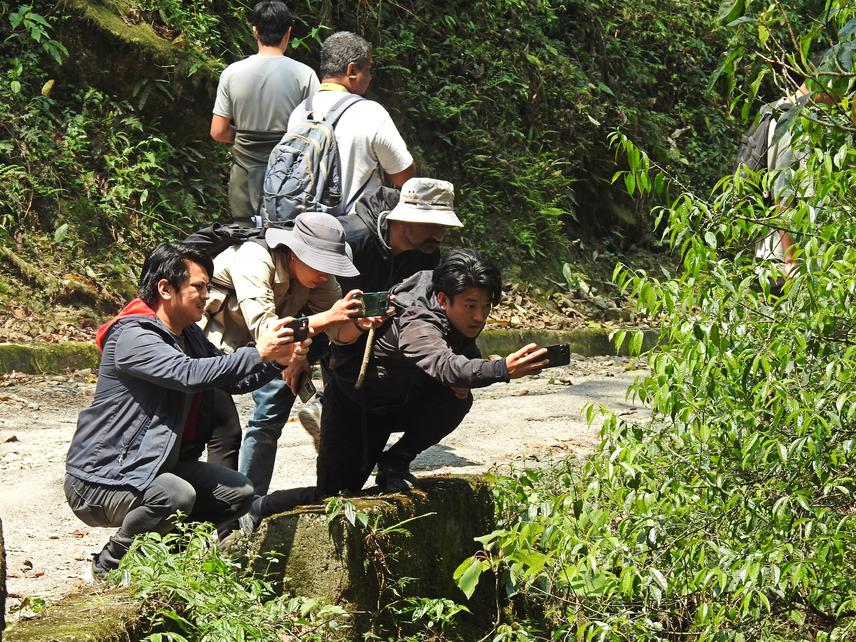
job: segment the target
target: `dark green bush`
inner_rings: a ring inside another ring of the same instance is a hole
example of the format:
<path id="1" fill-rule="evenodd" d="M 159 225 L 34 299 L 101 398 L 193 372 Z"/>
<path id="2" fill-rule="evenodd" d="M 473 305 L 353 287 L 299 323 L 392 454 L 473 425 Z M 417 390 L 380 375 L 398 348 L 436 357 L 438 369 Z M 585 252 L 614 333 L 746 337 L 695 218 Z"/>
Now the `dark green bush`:
<path id="1" fill-rule="evenodd" d="M 856 447 L 856 318 L 853 305 L 856 294 L 856 155 L 853 101 L 856 96 L 856 8 L 831 2 L 821 21 L 797 37 L 823 52 L 829 27 L 837 34 L 819 69 L 802 53 L 791 61 L 808 74 L 813 87 L 833 93 L 833 104 L 803 101 L 788 112 L 796 148 L 806 152 L 795 169 L 796 198 L 782 207 L 766 204 L 761 191 L 773 174 L 733 174 L 722 179 L 707 199 L 685 192 L 661 213 L 668 245 L 681 257 L 680 275 L 649 274 L 618 266 L 615 278 L 646 314 L 665 319 L 662 343 L 647 356 L 651 372 L 632 389 L 653 410 L 654 420 L 638 426 L 607 416 L 598 449 L 579 467 L 571 465 L 547 471 L 529 471 L 498 486 L 503 528 L 482 538 L 484 551 L 458 568 L 459 584 L 469 592 L 484 569 L 495 570 L 525 622 L 516 639 L 548 639 L 741 641 L 746 640 L 852 640 L 856 634 Z M 735 26 L 753 33 L 759 54 L 774 62 L 787 55 L 784 42 L 769 36 L 787 23 L 772 5 L 746 14 Z M 780 264 L 754 258 L 754 244 L 773 229 L 787 229 L 796 240 L 797 267 L 776 295 L 770 283 L 784 276 Z M 647 192 L 666 182 L 648 155 L 619 135 L 629 163 L 628 185 Z M 732 69 L 754 68 L 743 32 L 734 39 L 737 55 L 725 59 Z M 635 335 L 630 344 L 638 353 L 642 335 Z"/>

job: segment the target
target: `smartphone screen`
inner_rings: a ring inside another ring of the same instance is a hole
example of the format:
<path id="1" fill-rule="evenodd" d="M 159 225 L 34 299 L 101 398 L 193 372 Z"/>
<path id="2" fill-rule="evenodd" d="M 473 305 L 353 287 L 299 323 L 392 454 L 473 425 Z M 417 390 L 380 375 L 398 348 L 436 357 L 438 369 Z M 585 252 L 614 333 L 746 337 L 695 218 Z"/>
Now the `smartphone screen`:
<path id="1" fill-rule="evenodd" d="M 358 316 L 359 318 L 377 316 L 385 316 L 389 303 L 389 291 L 383 291 L 381 292 L 365 292 L 360 297 L 363 303 L 363 310 Z"/>

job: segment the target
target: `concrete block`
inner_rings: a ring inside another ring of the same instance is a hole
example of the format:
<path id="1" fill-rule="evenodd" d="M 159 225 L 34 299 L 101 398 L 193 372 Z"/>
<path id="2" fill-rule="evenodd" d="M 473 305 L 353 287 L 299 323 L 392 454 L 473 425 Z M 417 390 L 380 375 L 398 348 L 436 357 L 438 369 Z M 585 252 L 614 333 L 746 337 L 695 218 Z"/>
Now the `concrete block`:
<path id="1" fill-rule="evenodd" d="M 460 603 L 467 601 L 452 579 L 455 567 L 481 547 L 473 539 L 494 529 L 494 508 L 488 481 L 478 476 L 420 478 L 419 488 L 405 494 L 353 498 L 356 509 L 369 514 L 369 524 L 377 524 L 374 530 L 353 527 L 340 516 L 329 525 L 322 507 L 304 507 L 263 520 L 250 548 L 254 571 L 264 574 L 278 587 L 292 594 L 322 597 L 328 601 L 346 605 L 359 614 L 355 623 L 356 632 L 364 632 L 379 604 L 392 599 L 387 587 L 401 577 L 414 578 L 403 588 L 402 595 L 452 599 Z M 467 604 L 472 612 L 490 616 L 495 602 L 487 581 L 483 583 Z M 395 525 L 419 517 L 403 525 L 410 535 L 394 531 Z M 465 623 L 479 628 L 483 623 L 474 621 Z"/>

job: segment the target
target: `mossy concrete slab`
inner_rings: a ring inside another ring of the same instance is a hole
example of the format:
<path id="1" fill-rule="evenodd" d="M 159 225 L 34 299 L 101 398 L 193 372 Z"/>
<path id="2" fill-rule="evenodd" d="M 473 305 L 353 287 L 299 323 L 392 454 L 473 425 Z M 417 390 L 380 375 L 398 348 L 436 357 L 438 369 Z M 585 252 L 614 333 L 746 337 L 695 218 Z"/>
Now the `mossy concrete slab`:
<path id="1" fill-rule="evenodd" d="M 89 342 L 63 342 L 54 344 L 22 344 L 0 343 L 0 373 L 10 373 L 14 371 L 31 374 L 59 374 L 69 370 L 74 370 L 98 367 L 100 356 L 96 346 Z"/>
<path id="2" fill-rule="evenodd" d="M 250 547 L 253 568 L 290 594 L 320 597 L 328 601 L 348 605 L 356 614 L 355 629 L 364 632 L 372 613 L 378 609 L 378 604 L 392 601 L 392 594 L 381 592 L 402 577 L 413 578 L 402 590 L 402 595 L 435 598 L 446 597 L 462 603 L 466 599 L 453 580 L 453 572 L 460 563 L 480 548 L 474 538 L 494 529 L 494 509 L 489 483 L 486 478 L 478 476 L 445 476 L 420 479 L 419 487 L 408 493 L 353 499 L 356 509 L 369 514 L 369 524 L 377 523 L 375 530 L 351 526 L 341 515 L 329 525 L 322 507 L 304 507 L 274 516 L 263 521 Z M 487 581 L 482 584 L 467 604 L 474 614 L 490 615 L 495 603 Z M 410 534 L 386 530 L 411 518 L 418 518 L 403 525 Z M 474 615 L 471 624 L 477 627 L 481 624 Z"/>
<path id="3" fill-rule="evenodd" d="M 143 614 L 144 610 L 142 601 L 131 598 L 124 590 L 114 589 L 103 591 L 93 589 L 85 592 L 72 595 L 51 606 L 36 618 L 11 624 L 5 633 L 4 642 L 132 642 L 139 639 L 149 624 Z"/>
<path id="4" fill-rule="evenodd" d="M 582 328 L 571 330 L 485 330 L 476 341 L 483 355 L 498 354 L 504 356 L 529 343 L 536 343 L 541 346 L 559 343 L 569 343 L 571 352 L 585 356 L 612 356 L 618 354 L 626 355 L 629 341 L 625 340 L 621 350 L 616 350 L 614 343 L 608 338 L 612 329 L 604 327 Z M 659 330 L 643 329 L 643 350 L 649 349 L 655 345 L 659 336 Z M 628 333 L 633 332 L 636 328 L 628 328 Z"/>
<path id="5" fill-rule="evenodd" d="M 610 328 L 582 328 L 570 331 L 548 330 L 488 330 L 482 333 L 477 342 L 483 354 L 495 354 L 506 355 L 531 342 L 546 345 L 556 343 L 568 343 L 572 353 L 588 356 L 627 354 L 627 340 L 620 351 L 616 351 L 614 344 L 609 338 Z M 58 374 L 70 369 L 93 368 L 98 366 L 100 356 L 94 343 L 84 342 L 65 342 L 53 344 L 0 344 L 0 374 L 15 371 L 33 374 Z M 659 335 L 657 330 L 644 329 L 643 349 L 647 350 L 655 345 Z M 634 331 L 629 327 L 628 332 Z"/>

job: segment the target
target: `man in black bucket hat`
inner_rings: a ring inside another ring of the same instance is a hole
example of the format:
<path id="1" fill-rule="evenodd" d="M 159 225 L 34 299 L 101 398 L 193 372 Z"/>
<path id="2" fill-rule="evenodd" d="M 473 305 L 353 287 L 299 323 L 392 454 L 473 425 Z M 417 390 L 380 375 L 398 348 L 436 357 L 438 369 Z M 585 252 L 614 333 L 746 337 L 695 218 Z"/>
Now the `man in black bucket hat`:
<path id="1" fill-rule="evenodd" d="M 268 228 L 263 242 L 250 241 L 228 248 L 215 258 L 211 293 L 201 325 L 208 339 L 227 353 L 257 340 L 259 336 L 282 319 L 307 314 L 310 334 L 325 332 L 333 342 L 355 340 L 361 332 L 351 319 L 362 309 L 357 290 L 343 297 L 336 276 L 357 276 L 341 224 L 331 215 L 311 212 L 297 216 L 291 229 Z M 298 382 L 308 367 L 306 350 L 297 349 L 282 378 L 270 382 L 253 393 L 255 407 L 242 443 L 239 421 L 235 418 L 218 427 L 213 444 L 209 445 L 209 462 L 213 449 L 215 461 L 238 468 L 253 482 L 256 494 L 266 494 L 273 472 L 277 442 L 293 405 Z M 371 325 L 371 320 L 359 320 L 359 327 Z"/>

